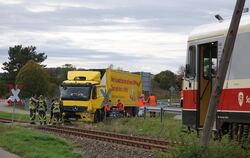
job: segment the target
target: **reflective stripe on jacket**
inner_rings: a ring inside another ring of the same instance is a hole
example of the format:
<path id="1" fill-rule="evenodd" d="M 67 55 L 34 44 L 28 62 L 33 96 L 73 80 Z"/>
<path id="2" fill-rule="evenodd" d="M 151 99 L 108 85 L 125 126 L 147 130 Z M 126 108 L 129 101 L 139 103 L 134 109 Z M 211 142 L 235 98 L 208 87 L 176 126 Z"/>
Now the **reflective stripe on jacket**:
<path id="1" fill-rule="evenodd" d="M 60 106 L 59 102 L 54 102 L 53 114 L 54 113 L 60 113 Z"/>
<path id="2" fill-rule="evenodd" d="M 46 107 L 45 102 L 44 100 L 39 100 L 38 105 L 38 111 L 46 111 Z"/>
<path id="3" fill-rule="evenodd" d="M 33 102 L 31 98 L 29 101 L 29 109 L 34 110 L 36 109 L 36 103 L 34 101 Z"/>

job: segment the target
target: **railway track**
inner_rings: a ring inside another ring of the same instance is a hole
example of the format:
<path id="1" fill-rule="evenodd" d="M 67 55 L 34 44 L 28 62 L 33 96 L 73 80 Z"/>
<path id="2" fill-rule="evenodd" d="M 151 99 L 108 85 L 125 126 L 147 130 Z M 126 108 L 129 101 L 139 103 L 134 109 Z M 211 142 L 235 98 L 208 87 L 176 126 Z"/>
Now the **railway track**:
<path id="1" fill-rule="evenodd" d="M 168 144 L 169 145 L 175 144 L 164 140 L 160 140 L 147 138 L 141 137 L 131 136 L 122 134 L 118 134 L 109 132 L 105 132 L 93 130 L 89 130 L 64 126 L 51 126 L 47 125 L 49 126 L 36 126 L 34 127 L 40 130 L 47 131 L 55 133 L 64 134 L 78 137 L 87 138 L 103 141 L 113 143 L 130 146 L 141 148 L 145 149 L 150 150 L 154 149 L 166 152 Z M 12 123 L 11 119 L 0 118 L 0 122 L 5 123 Z M 14 122 L 25 123 L 29 123 L 25 121 L 15 120 L 14 121 Z"/>
<path id="2" fill-rule="evenodd" d="M 12 123 L 12 119 L 0 118 L 0 122 L 5 123 Z M 15 120 L 14 118 L 13 122 L 24 123 L 29 123 L 27 121 Z"/>
<path id="3" fill-rule="evenodd" d="M 165 141 L 153 139 L 138 137 L 124 135 L 111 133 L 98 131 L 88 130 L 87 130 L 76 128 L 61 126 L 39 126 L 37 127 L 40 131 L 41 130 L 58 133 L 63 134 L 71 135 L 84 138 L 88 138 L 102 141 L 114 143 L 124 145 L 136 147 L 150 150 L 154 149 L 162 151 L 166 151 L 167 149 L 167 145 L 171 143 Z"/>

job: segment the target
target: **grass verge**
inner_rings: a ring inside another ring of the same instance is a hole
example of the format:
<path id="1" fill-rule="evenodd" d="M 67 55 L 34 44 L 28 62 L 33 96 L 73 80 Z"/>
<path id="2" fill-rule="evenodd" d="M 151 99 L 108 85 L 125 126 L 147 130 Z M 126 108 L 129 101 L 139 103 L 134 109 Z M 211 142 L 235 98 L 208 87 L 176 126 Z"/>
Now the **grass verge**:
<path id="1" fill-rule="evenodd" d="M 102 130 L 111 132 L 115 132 L 124 134 L 135 135 L 145 136 L 159 138 L 166 138 L 164 139 L 170 138 L 174 140 L 178 139 L 180 134 L 181 134 L 181 122 L 182 121 L 175 119 L 173 114 L 166 114 L 162 122 L 161 122 L 159 117 L 155 118 L 153 118 L 147 117 L 144 121 L 144 118 L 126 118 L 107 120 L 106 122 L 95 124 L 97 125 L 91 126 L 87 126 L 87 128 Z"/>
<path id="2" fill-rule="evenodd" d="M 248 158 L 250 157 L 250 153 L 249 148 L 243 147 L 243 144 L 230 140 L 227 136 L 225 136 L 219 141 L 220 140 L 213 141 L 215 140 L 211 140 L 207 150 L 203 150 L 205 149 L 200 146 L 200 140 L 196 136 L 191 134 L 192 135 L 187 135 L 183 138 L 182 142 L 186 143 L 184 144 L 186 145 L 179 145 L 174 148 L 170 149 L 169 153 L 168 153 L 164 155 L 156 154 L 155 157 L 159 156 L 169 158 Z"/>
<path id="3" fill-rule="evenodd" d="M 29 116 L 28 115 L 20 114 L 14 114 L 14 119 L 16 120 L 29 121 Z M 12 119 L 12 113 L 2 112 L 0 112 L 0 118 Z"/>
<path id="4" fill-rule="evenodd" d="M 194 134 L 190 134 L 182 133 L 181 130 L 182 125 L 180 120 L 176 120 L 173 114 L 168 114 L 163 118 L 163 122 L 160 122 L 160 118 L 151 118 L 147 117 L 145 120 L 142 118 L 131 118 L 113 119 L 106 122 L 90 125 L 84 124 L 84 127 L 90 129 L 95 129 L 132 135 L 136 135 L 175 140 L 179 141 L 184 142 L 185 145 L 178 145 L 170 148 L 167 153 L 154 152 L 153 157 L 158 158 L 220 158 L 233 158 L 237 157 L 242 158 L 250 158 L 250 152 L 249 148 L 243 148 L 241 144 L 229 140 L 226 136 L 220 141 L 211 141 L 207 150 L 204 150 L 200 145 L 200 139 Z M 0 112 L 0 117 L 11 117 L 11 113 L 4 113 Z M 20 115 L 19 119 L 25 119 L 29 117 L 25 115 Z M 6 137 L 2 134 L 0 137 L 0 146 L 2 143 L 2 137 Z M 82 126 L 83 122 L 74 122 Z M 2 129 L 0 125 L 0 130 L 1 134 Z M 11 151 L 17 153 L 19 152 Z"/>
<path id="5" fill-rule="evenodd" d="M 14 127 L 10 126 L 0 125 L 0 146 L 3 148 L 24 158 L 59 158 L 57 157 L 64 158 L 81 158 L 82 156 L 73 152 L 73 147 L 71 143 L 62 138 L 54 136 L 40 132 L 22 128 L 20 127 Z"/>

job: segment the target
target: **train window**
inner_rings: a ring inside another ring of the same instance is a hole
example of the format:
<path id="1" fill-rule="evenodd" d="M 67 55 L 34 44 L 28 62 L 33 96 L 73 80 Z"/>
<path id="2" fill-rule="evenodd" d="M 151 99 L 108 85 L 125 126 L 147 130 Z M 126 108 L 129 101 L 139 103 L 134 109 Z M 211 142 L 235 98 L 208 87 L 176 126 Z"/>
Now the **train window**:
<path id="1" fill-rule="evenodd" d="M 193 45 L 189 47 L 188 51 L 187 62 L 185 76 L 188 78 L 193 78 L 195 77 L 196 63 L 196 47 Z"/>
<path id="2" fill-rule="evenodd" d="M 203 58 L 203 72 L 204 78 L 209 80 L 210 79 L 215 77 L 216 76 L 217 68 L 217 64 L 218 60 L 217 55 L 217 43 L 209 43 L 209 44 L 205 49 L 205 50 Z"/>

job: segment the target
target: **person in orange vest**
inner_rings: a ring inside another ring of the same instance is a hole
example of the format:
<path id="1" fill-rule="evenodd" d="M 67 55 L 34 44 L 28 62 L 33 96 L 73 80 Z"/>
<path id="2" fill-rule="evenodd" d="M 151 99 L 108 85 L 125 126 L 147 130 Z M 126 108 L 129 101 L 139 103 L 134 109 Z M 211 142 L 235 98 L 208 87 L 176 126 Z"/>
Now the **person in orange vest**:
<path id="1" fill-rule="evenodd" d="M 117 107 L 119 112 L 123 115 L 121 116 L 124 116 L 124 109 L 125 111 L 124 106 L 120 99 L 118 99 Z"/>
<path id="2" fill-rule="evenodd" d="M 140 107 L 144 107 L 146 103 L 145 98 L 143 93 L 139 98 L 137 103 L 138 107 L 136 109 L 136 115 L 138 116 L 139 109 Z"/>
<path id="3" fill-rule="evenodd" d="M 139 98 L 138 101 L 138 107 L 142 107 L 145 106 L 146 101 L 145 100 L 143 93 Z"/>
<path id="4" fill-rule="evenodd" d="M 149 106 L 156 106 L 157 104 L 156 98 L 151 92 L 150 95 L 148 99 L 148 101 L 147 101 Z M 156 117 L 156 112 L 150 112 L 150 117 Z"/>
<path id="5" fill-rule="evenodd" d="M 109 103 L 108 103 L 105 105 L 106 117 L 109 117 L 111 108 L 110 107 Z M 111 102 L 110 99 L 109 102 Z"/>

